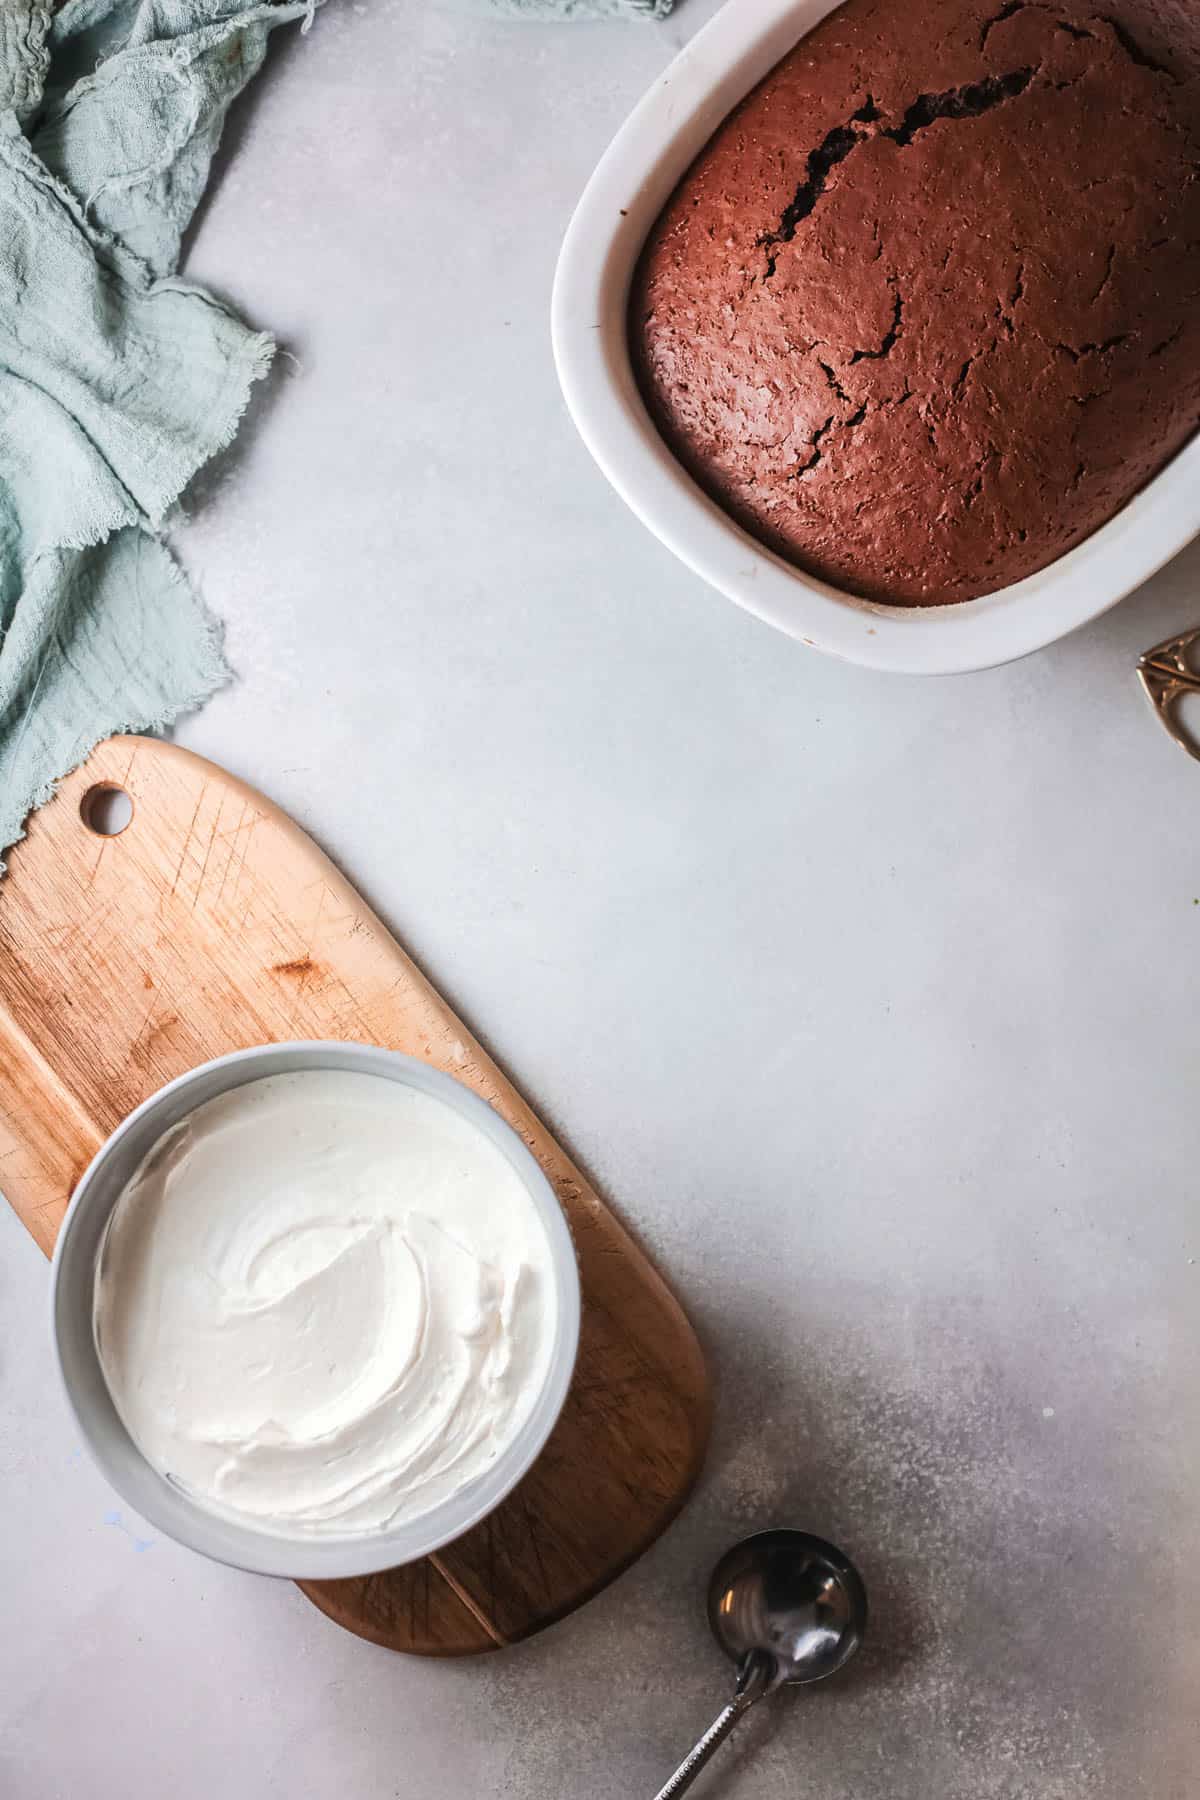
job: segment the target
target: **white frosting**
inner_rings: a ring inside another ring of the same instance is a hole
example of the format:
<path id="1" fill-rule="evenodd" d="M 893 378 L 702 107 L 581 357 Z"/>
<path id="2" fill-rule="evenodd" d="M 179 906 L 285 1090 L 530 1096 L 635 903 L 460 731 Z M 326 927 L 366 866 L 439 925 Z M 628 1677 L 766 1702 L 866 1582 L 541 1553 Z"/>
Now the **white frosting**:
<path id="1" fill-rule="evenodd" d="M 308 1071 L 267 1077 L 208 1101 L 160 1140 L 122 1194 L 112 1215 L 95 1273 L 95 1332 L 101 1363 L 117 1410 L 139 1449 L 158 1470 L 204 1505 L 266 1529 L 335 1533 L 368 1531 L 414 1519 L 479 1476 L 513 1439 L 545 1380 L 555 1330 L 555 1294 L 547 1235 L 522 1180 L 497 1147 L 447 1103 L 384 1078 L 345 1071 Z"/>

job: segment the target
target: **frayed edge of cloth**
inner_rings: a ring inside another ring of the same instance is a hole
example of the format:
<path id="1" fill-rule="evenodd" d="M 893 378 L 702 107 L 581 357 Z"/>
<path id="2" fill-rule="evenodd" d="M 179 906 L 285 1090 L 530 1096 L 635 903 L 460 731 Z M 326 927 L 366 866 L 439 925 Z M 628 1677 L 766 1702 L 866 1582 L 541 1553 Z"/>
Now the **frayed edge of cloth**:
<path id="1" fill-rule="evenodd" d="M 175 515 L 183 495 L 202 470 L 216 457 L 231 446 L 238 433 L 252 398 L 254 386 L 268 376 L 277 353 L 277 343 L 268 331 L 250 334 L 232 372 L 232 393 L 228 403 L 214 410 L 225 419 L 220 430 L 210 432 L 196 458 L 174 491 L 167 496 L 160 510 L 146 522 L 153 533 L 161 532 Z"/>
<path id="2" fill-rule="evenodd" d="M 216 439 L 206 461 L 230 446 L 238 432 L 251 399 L 254 385 L 267 377 L 277 352 L 277 343 L 269 332 L 262 331 L 252 335 L 246 346 L 246 355 L 239 372 L 240 392 L 236 388 L 233 408 L 224 430 Z M 193 477 L 204 464 L 200 463 L 193 472 Z"/>

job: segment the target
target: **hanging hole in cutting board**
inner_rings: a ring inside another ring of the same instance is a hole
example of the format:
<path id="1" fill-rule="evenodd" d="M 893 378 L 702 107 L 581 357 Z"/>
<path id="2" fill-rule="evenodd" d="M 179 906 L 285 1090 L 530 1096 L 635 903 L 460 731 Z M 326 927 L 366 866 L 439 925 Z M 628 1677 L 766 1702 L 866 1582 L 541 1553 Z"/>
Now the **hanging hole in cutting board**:
<path id="1" fill-rule="evenodd" d="M 125 789 L 115 784 L 101 783 L 88 789 L 80 802 L 80 814 L 85 826 L 94 833 L 103 837 L 114 837 L 124 831 L 132 819 L 133 807 L 131 797 Z"/>

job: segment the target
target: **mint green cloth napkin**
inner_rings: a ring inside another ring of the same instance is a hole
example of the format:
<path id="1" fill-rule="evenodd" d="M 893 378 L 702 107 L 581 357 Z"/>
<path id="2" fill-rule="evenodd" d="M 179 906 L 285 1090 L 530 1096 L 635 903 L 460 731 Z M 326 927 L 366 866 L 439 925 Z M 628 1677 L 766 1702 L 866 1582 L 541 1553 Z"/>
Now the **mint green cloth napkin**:
<path id="1" fill-rule="evenodd" d="M 26 815 L 100 739 L 114 732 L 159 727 L 207 697 L 226 677 L 216 628 L 160 537 L 163 522 L 191 477 L 235 432 L 252 384 L 268 368 L 274 346 L 201 289 L 174 277 L 182 232 L 202 192 L 227 106 L 260 66 L 271 27 L 311 12 L 303 0 L 246 6 L 243 0 L 72 0 L 55 16 L 37 0 L 0 0 L 0 851 L 19 838 Z"/>

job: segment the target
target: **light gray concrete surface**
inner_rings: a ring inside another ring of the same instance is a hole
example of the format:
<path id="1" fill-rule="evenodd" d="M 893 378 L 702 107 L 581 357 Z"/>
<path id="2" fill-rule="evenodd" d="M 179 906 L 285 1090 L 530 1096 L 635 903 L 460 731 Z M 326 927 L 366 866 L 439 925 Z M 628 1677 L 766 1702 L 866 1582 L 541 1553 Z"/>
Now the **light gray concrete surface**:
<path id="1" fill-rule="evenodd" d="M 54 1388 L 45 1322 L 46 1268 L 10 1217 L 0 1217 L 0 1789 L 6 1800 L 218 1800 L 649 1796 L 723 1695 L 727 1679 L 699 1611 L 706 1567 L 731 1536 L 779 1520 L 833 1534 L 861 1561 L 876 1608 L 871 1648 L 848 1680 L 764 1711 L 707 1777 L 704 1792 L 734 1800 L 1184 1800 L 1200 1789 L 1199 1027 L 1191 990 L 1200 942 L 1200 772 L 1158 733 L 1132 680 L 1134 655 L 1171 629 L 1200 623 L 1200 548 L 1095 627 L 1017 667 L 943 682 L 878 677 L 821 659 L 742 616 L 660 549 L 605 486 L 564 417 L 549 358 L 546 307 L 556 248 L 575 195 L 630 104 L 712 6 L 691 0 L 667 27 L 515 28 L 416 3 L 337 4 L 284 45 L 239 119 L 188 264 L 291 349 L 235 451 L 203 485 L 178 547 L 227 627 L 240 681 L 178 734 L 279 800 L 332 852 L 562 1133 L 658 1259 L 704 1334 L 718 1390 L 716 1435 L 704 1483 L 679 1523 L 635 1569 L 583 1612 L 524 1648 L 459 1666 L 400 1660 L 339 1633 L 291 1588 L 208 1566 L 138 1526 L 84 1461 Z"/>

